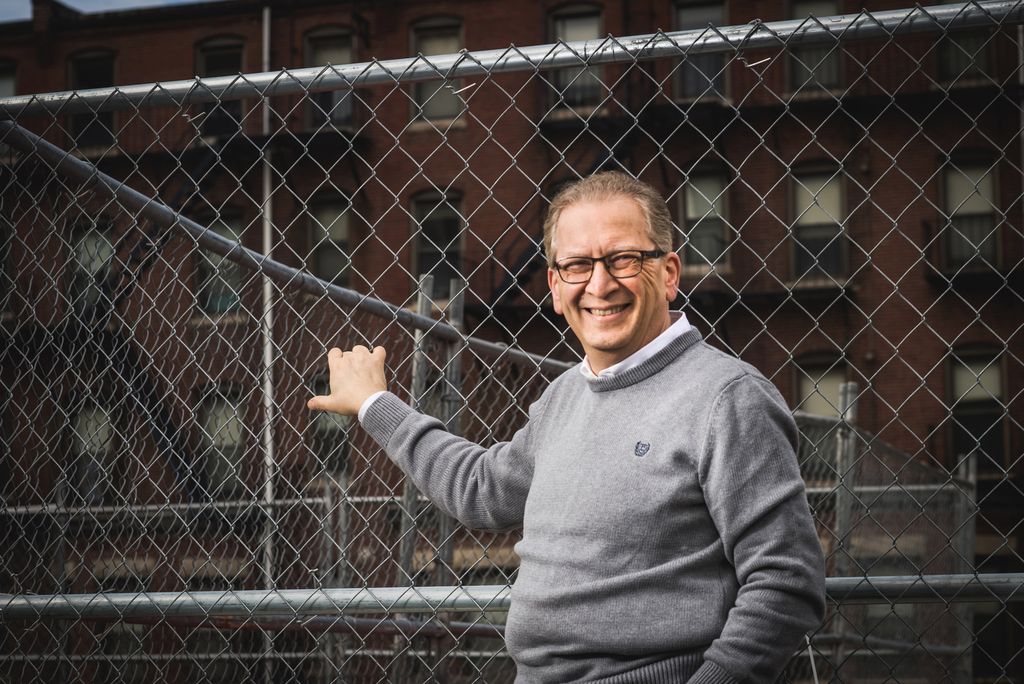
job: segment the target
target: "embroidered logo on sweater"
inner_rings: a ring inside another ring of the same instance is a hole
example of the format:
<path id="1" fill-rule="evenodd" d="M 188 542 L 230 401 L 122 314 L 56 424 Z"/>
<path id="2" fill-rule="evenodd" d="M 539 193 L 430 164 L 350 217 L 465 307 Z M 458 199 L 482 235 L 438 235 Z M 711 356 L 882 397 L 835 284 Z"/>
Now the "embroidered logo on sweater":
<path id="1" fill-rule="evenodd" d="M 646 455 L 651 447 L 650 443 L 646 443 L 639 441 L 635 444 L 634 453 L 637 457 L 642 457 Z"/>

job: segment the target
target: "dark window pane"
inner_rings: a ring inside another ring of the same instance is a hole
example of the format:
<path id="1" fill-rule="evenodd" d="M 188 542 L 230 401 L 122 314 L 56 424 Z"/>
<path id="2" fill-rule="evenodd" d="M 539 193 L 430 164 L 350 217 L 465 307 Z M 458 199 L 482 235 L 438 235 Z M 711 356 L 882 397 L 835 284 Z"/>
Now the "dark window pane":
<path id="1" fill-rule="evenodd" d="M 839 277 L 844 274 L 843 261 L 842 228 L 835 224 L 811 226 L 798 226 L 796 237 L 797 241 L 795 271 L 797 278 L 816 278 Z"/>
<path id="2" fill-rule="evenodd" d="M 114 86 L 114 58 L 109 55 L 94 55 L 75 58 L 71 65 L 71 84 L 74 91 Z M 85 112 L 71 115 L 71 132 L 77 146 L 82 147 L 109 145 L 114 141 L 113 126 L 113 112 L 105 111 L 101 112 Z"/>
<path id="3" fill-rule="evenodd" d="M 432 297 L 443 298 L 449 295 L 450 279 L 460 276 L 461 266 L 461 251 L 459 238 L 463 222 L 458 209 L 448 200 L 422 200 L 415 203 L 415 214 L 420 231 L 417 240 L 417 275 L 431 274 L 434 278 Z"/>
<path id="4" fill-rule="evenodd" d="M 988 31 L 950 32 L 941 41 L 938 48 L 939 78 L 943 81 L 950 81 L 983 77 L 989 71 L 988 44 L 992 36 Z"/>
<path id="5" fill-rule="evenodd" d="M 242 104 L 240 100 L 226 100 L 204 104 L 205 114 L 201 122 L 201 130 L 205 135 L 224 135 L 233 133 L 239 130 L 242 117 Z M 235 76 L 242 71 L 242 48 L 238 45 L 205 47 L 201 53 L 201 77 Z"/>

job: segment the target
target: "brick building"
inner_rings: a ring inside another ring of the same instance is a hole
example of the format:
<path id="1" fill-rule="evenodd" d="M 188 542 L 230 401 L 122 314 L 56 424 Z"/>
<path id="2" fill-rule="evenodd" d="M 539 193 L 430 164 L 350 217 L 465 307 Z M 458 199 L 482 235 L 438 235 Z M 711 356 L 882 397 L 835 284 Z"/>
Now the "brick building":
<path id="1" fill-rule="evenodd" d="M 858 382 L 858 424 L 916 461 L 953 476 L 975 470 L 979 505 L 973 563 L 979 573 L 1022 570 L 1019 518 L 1024 376 L 1017 311 L 1021 296 L 1021 108 L 1014 26 L 960 32 L 769 48 L 443 81 L 398 82 L 271 98 L 268 124 L 256 98 L 180 107 L 132 105 L 109 111 L 14 117 L 21 126 L 219 233 L 284 263 L 399 306 L 412 307 L 418 275 L 435 275 L 433 296 L 443 308 L 451 276 L 466 277 L 466 330 L 562 360 L 577 354 L 546 298 L 544 261 L 537 248 L 546 200 L 565 180 L 603 168 L 625 168 L 664 190 L 679 229 L 684 270 L 678 302 L 712 343 L 736 352 L 771 378 L 796 409 L 835 415 L 841 382 Z M 273 416 L 263 403 L 262 281 L 180 235 L 165 233 L 96 193 L 81 194 L 3 147 L 2 383 L 5 497 L 20 536 L 36 512 L 58 503 L 83 538 L 133 510 L 153 507 L 145 523 L 86 546 L 78 564 L 55 560 L 56 531 L 0 571 L 0 581 L 24 591 L 257 587 L 271 575 L 276 586 L 403 582 L 402 572 L 425 572 L 426 556 L 403 568 L 390 561 L 403 514 L 392 505 L 399 478 L 348 425 L 304 412 L 308 388 L 323 382 L 320 355 L 327 344 L 387 340 L 399 382 L 410 384 L 409 337 L 384 322 L 350 315 L 314 296 L 275 285 Z M 0 25 L 0 97 L 271 71 L 287 70 L 554 43 L 860 11 L 851 2 L 469 2 L 254 2 L 239 0 L 96 14 L 81 14 L 54 0 L 34 0 L 32 21 Z M 997 674 L 1021 626 L 996 604 L 975 610 L 985 654 L 973 658 L 978 681 Z M 484 542 L 461 532 L 451 570 L 468 583 L 513 571 L 506 538 L 494 539 L 491 565 L 472 563 Z M 511 429 L 540 378 L 513 368 L 506 381 L 529 389 L 484 419 L 467 417 L 466 434 L 492 440 Z M 321 552 L 300 546 L 264 553 L 266 521 L 309 540 L 318 524 L 342 531 L 323 574 Z M 309 502 L 271 514 L 261 507 L 267 453 L 273 454 L 277 498 Z M 859 559 L 872 574 L 931 573 L 883 555 Z M 335 502 L 357 492 L 366 508 L 343 514 Z M 201 519 L 167 513 L 212 501 Z M 171 548 L 179 562 L 153 564 L 154 550 Z M 874 2 L 870 12 L 902 8 L 906 3 Z M 494 397 L 470 397 L 479 413 Z M 151 641 L 184 638 L 167 628 Z"/>

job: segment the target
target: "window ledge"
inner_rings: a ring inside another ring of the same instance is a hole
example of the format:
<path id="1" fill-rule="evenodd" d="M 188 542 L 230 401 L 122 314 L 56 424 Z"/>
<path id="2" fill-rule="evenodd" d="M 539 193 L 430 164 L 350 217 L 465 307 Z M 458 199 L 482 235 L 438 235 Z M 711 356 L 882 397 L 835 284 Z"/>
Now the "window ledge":
<path id="1" fill-rule="evenodd" d="M 406 132 L 415 133 L 431 131 L 430 132 L 446 133 L 451 130 L 462 130 L 467 128 L 468 124 L 465 117 L 462 116 L 450 119 L 428 119 L 418 118 L 410 122 L 405 129 Z"/>
<path id="2" fill-rule="evenodd" d="M 672 101 L 678 105 L 720 105 L 718 106 L 733 108 L 734 106 L 732 99 L 724 95 L 707 94 L 696 96 L 675 96 Z"/>
<path id="3" fill-rule="evenodd" d="M 553 103 L 550 109 L 544 115 L 542 122 L 555 122 L 578 121 L 584 123 L 591 118 L 597 118 L 609 116 L 608 109 L 600 104 L 595 105 L 577 106 L 572 106 Z"/>
<path id="4" fill-rule="evenodd" d="M 856 290 L 845 276 L 831 277 L 803 278 L 795 280 L 789 280 L 784 283 L 786 290 L 796 296 L 807 296 L 824 295 L 841 292 L 851 292 Z"/>
<path id="5" fill-rule="evenodd" d="M 789 91 L 785 93 L 786 100 L 798 102 L 805 101 L 841 100 L 847 94 L 846 90 L 838 87 L 822 87 L 805 87 L 798 91 Z"/>
<path id="6" fill-rule="evenodd" d="M 944 80 L 937 80 L 931 83 L 929 87 L 931 91 L 942 92 L 951 89 L 959 89 L 989 87 L 995 88 L 999 87 L 992 80 L 983 76 L 968 76 L 960 78 L 960 77 Z"/>

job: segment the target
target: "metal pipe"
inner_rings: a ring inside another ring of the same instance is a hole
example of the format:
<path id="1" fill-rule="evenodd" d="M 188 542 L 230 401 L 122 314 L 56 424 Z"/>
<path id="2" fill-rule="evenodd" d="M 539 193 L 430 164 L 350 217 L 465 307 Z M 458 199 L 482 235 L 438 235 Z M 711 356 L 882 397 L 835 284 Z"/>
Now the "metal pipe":
<path id="1" fill-rule="evenodd" d="M 57 595 L 20 595 L 0 594 L 0 620 L 53 618 L 66 619 L 180 616 L 210 617 L 229 616 L 332 615 L 365 613 L 465 612 L 508 608 L 509 587 L 505 585 L 488 586 L 408 587 L 264 590 L 180 592 L 71 594 Z"/>
<path id="2" fill-rule="evenodd" d="M 366 85 L 462 78 L 507 72 L 580 66 L 581 57 L 592 65 L 710 53 L 777 48 L 782 45 L 807 45 L 851 39 L 881 38 L 947 29 L 992 26 L 995 22 L 1016 23 L 1024 20 L 1024 8 L 1018 0 L 999 1 L 948 4 L 942 6 L 820 17 L 816 22 L 798 19 L 718 28 L 714 33 L 701 29 L 628 37 L 480 51 L 333 66 L 330 70 L 316 67 L 233 76 L 186 80 L 0 98 L 0 116 L 16 117 L 58 113 L 95 112 L 136 107 L 176 106 L 218 101 L 348 89 Z"/>
<path id="3" fill-rule="evenodd" d="M 379 613 L 470 612 L 507 610 L 512 602 L 508 585 L 481 585 L 477 586 L 407 587 L 175 592 L 26 595 L 0 594 L 0 621 L 18 620 L 161 617 L 294 616 Z M 1024 601 L 1024 573 L 978 574 L 858 577 L 834 577 L 826 579 L 827 600 L 839 604 L 871 604 L 997 602 L 1003 603 Z"/>
<path id="4" fill-rule="evenodd" d="M 22 516 L 39 515 L 65 518 L 72 517 L 101 517 L 121 515 L 130 515 L 136 518 L 138 522 L 145 522 L 144 518 L 139 518 L 140 514 L 155 517 L 166 515 L 195 512 L 223 511 L 288 507 L 305 505 L 309 506 L 324 504 L 333 505 L 333 499 L 329 497 L 306 497 L 302 498 L 276 499 L 270 502 L 247 500 L 223 501 L 214 501 L 203 503 L 185 503 L 147 504 L 119 506 L 94 506 L 68 507 L 55 504 L 15 505 L 0 507 L 0 516 Z M 398 499 L 391 495 L 366 495 L 364 496 L 343 496 L 342 501 L 346 504 L 398 504 Z M 420 496 L 420 502 L 427 502 L 427 498 Z"/>
<path id="5" fill-rule="evenodd" d="M 561 372 L 576 365 L 511 348 L 507 345 L 462 335 L 450 325 L 409 311 L 401 307 L 331 283 L 327 283 L 311 274 L 275 261 L 266 256 L 221 236 L 156 200 L 146 196 L 100 171 L 94 166 L 76 158 L 40 137 L 9 121 L 0 121 L 0 138 L 3 142 L 43 161 L 57 174 L 81 184 L 83 188 L 116 200 L 122 207 L 163 227 L 178 227 L 195 240 L 199 246 L 222 256 L 244 268 L 266 276 L 283 286 L 292 287 L 315 295 L 326 296 L 337 303 L 381 318 L 390 319 L 431 336 L 450 342 L 461 341 L 474 351 L 489 358 L 507 358 L 523 363 L 528 363 L 546 371 Z"/>

